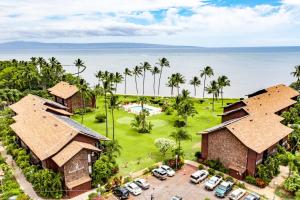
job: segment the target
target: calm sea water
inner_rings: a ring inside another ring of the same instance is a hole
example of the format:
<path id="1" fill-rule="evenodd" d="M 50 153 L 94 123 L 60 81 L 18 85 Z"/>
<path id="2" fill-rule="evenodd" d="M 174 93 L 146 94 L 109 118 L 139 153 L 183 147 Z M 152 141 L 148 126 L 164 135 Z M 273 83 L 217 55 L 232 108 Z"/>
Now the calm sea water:
<path id="1" fill-rule="evenodd" d="M 207 82 L 216 78 L 220 75 L 227 75 L 231 81 L 231 87 L 225 88 L 225 97 L 242 97 L 249 93 L 262 88 L 281 83 L 288 84 L 295 79 L 289 74 L 293 71 L 294 66 L 300 64 L 300 50 L 285 48 L 287 49 L 276 50 L 267 48 L 267 49 L 234 50 L 226 49 L 195 50 L 179 49 L 114 49 L 92 50 L 44 50 L 40 51 L 34 50 L 18 50 L 0 51 L 0 59 L 28 59 L 33 56 L 37 57 L 41 56 L 46 58 L 54 56 L 64 65 L 72 65 L 75 59 L 80 58 L 85 62 L 88 68 L 82 75 L 92 86 L 96 84 L 96 79 L 94 75 L 98 70 L 106 70 L 123 72 L 125 67 L 131 68 L 143 61 L 147 61 L 154 65 L 158 60 L 158 58 L 165 57 L 170 61 L 171 68 L 164 69 L 162 77 L 161 91 L 161 95 L 170 95 L 170 88 L 166 87 L 167 78 L 171 73 L 179 72 L 183 74 L 188 82 L 194 76 L 199 76 L 200 71 L 203 67 L 209 65 L 215 70 L 215 76 L 209 79 Z M 145 94 L 149 95 L 153 95 L 153 77 L 149 72 L 146 76 Z M 128 77 L 128 87 L 127 92 L 130 94 L 135 94 L 135 85 L 133 77 Z M 184 84 L 180 88 L 188 88 L 193 95 L 193 87 L 188 84 Z M 65 69 L 70 72 L 76 72 L 75 67 L 69 66 L 65 66 Z M 142 91 L 142 78 L 138 78 L 138 82 L 139 90 Z M 197 90 L 198 96 L 202 96 L 203 84 Z M 118 88 L 119 93 L 124 93 L 124 86 L 122 83 Z"/>

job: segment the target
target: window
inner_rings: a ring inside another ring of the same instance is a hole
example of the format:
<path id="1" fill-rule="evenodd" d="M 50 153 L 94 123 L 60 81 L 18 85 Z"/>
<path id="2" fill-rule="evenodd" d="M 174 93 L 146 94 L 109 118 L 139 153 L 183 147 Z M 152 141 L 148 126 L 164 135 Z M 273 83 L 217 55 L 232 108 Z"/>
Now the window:
<path id="1" fill-rule="evenodd" d="M 91 161 L 91 154 L 88 154 L 88 163 L 92 162 Z"/>

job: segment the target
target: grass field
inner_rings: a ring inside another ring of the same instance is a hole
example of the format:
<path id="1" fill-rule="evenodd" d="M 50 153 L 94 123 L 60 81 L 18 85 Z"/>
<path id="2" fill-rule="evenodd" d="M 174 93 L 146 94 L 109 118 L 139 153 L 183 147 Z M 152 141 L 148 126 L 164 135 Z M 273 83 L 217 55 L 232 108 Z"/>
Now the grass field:
<path id="1" fill-rule="evenodd" d="M 134 115 L 127 112 L 121 108 L 115 111 L 115 137 L 119 142 L 122 147 L 122 153 L 118 160 L 120 168 L 120 173 L 123 175 L 129 174 L 147 167 L 157 162 L 162 160 L 157 148 L 154 145 L 155 139 L 163 137 L 168 138 L 171 133 L 176 130 L 173 125 L 177 118 L 176 111 L 171 115 L 167 115 L 163 113 L 146 118 L 151 121 L 154 126 L 152 132 L 149 134 L 142 134 L 131 128 L 130 124 L 134 116 Z M 198 114 L 188 119 L 188 125 L 187 130 L 192 136 L 192 140 L 182 142 L 182 146 L 184 150 L 186 159 L 194 159 L 194 154 L 196 151 L 200 151 L 201 136 L 197 135 L 197 133 L 220 123 L 220 117 L 218 114 L 222 113 L 222 109 L 221 100 L 217 101 L 215 107 L 215 112 L 212 112 L 211 107 L 211 99 L 206 99 L 204 103 L 200 103 L 199 99 L 193 99 Z M 88 113 L 84 116 L 84 125 L 104 135 L 105 135 L 105 123 L 97 123 L 95 120 L 95 115 L 99 113 L 104 113 L 103 98 L 99 97 L 97 100 L 97 108 L 94 112 Z M 111 115 L 109 115 L 109 137 L 112 137 L 112 124 Z M 126 97 L 120 97 L 121 101 L 126 99 L 126 101 L 136 99 L 136 97 L 128 96 Z M 236 101 L 236 99 L 224 99 L 224 106 L 227 103 L 231 103 Z M 82 116 L 76 115 L 72 118 L 80 122 Z"/>

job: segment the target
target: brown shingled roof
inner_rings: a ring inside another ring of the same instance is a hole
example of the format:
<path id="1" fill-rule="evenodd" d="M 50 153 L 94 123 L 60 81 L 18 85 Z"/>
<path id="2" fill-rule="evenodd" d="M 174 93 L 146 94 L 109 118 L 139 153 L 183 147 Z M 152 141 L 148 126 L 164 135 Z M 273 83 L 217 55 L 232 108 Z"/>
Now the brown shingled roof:
<path id="1" fill-rule="evenodd" d="M 76 85 L 70 85 L 69 83 L 62 81 L 61 81 L 51 88 L 48 89 L 49 93 L 53 95 L 59 97 L 63 99 L 67 99 L 74 95 L 75 94 L 79 91 Z"/>
<path id="2" fill-rule="evenodd" d="M 206 134 L 212 132 L 221 128 L 226 128 L 240 140 L 244 145 L 258 153 L 262 152 L 266 149 L 275 144 L 283 138 L 290 134 L 292 131 L 292 129 L 283 125 L 281 122 L 283 118 L 275 114 L 275 113 L 296 103 L 297 102 L 291 99 L 299 95 L 299 93 L 291 88 L 284 85 L 278 85 L 265 89 L 267 92 L 260 94 L 244 100 L 242 102 L 246 104 L 246 106 L 242 107 L 249 115 L 232 121 L 226 122 L 220 125 L 213 127 L 201 133 Z"/>

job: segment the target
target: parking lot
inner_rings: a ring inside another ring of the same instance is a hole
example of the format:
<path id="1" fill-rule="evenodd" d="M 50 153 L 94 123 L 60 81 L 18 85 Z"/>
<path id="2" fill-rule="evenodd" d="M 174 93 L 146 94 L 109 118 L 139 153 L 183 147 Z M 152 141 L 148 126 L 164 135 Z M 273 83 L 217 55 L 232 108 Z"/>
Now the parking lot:
<path id="1" fill-rule="evenodd" d="M 142 195 L 136 196 L 130 195 L 130 199 L 135 200 L 151 200 L 151 194 L 153 195 L 155 200 L 170 200 L 172 196 L 176 195 L 180 196 L 185 200 L 198 200 L 208 198 L 212 200 L 217 199 L 214 195 L 214 191 L 208 191 L 204 188 L 204 184 L 203 182 L 199 184 L 194 184 L 190 183 L 190 175 L 198 169 L 189 165 L 185 165 L 181 170 L 176 173 L 174 177 L 169 177 L 165 180 L 162 181 L 150 175 L 144 178 L 148 181 L 151 186 L 149 190 L 143 190 Z"/>

